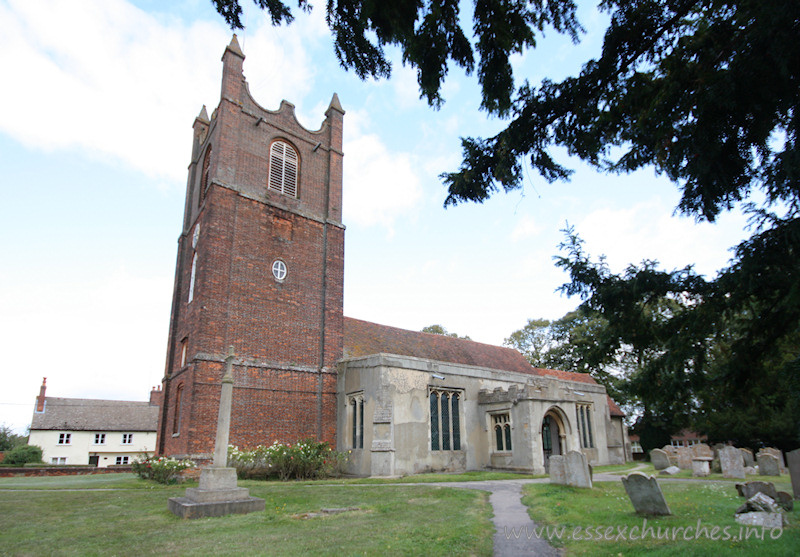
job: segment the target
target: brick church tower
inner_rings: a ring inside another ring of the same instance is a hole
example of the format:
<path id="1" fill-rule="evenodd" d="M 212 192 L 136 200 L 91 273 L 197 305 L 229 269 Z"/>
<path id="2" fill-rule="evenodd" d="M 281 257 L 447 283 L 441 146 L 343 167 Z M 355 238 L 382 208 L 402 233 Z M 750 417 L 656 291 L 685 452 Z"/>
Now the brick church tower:
<path id="1" fill-rule="evenodd" d="M 335 93 L 319 131 L 310 131 L 298 124 L 292 104 L 283 101 L 277 111 L 266 110 L 253 101 L 242 73 L 244 57 L 235 35 L 222 56 L 223 71 L 220 103 L 209 119 L 205 106 L 195 121 L 192 157 L 189 167 L 184 220 L 179 241 L 162 404 L 158 429 L 159 454 L 207 458 L 213 453 L 221 380 L 228 346 L 234 346 L 234 390 L 230 442 L 243 448 L 311 437 L 334 442 L 336 434 L 336 363 L 342 356 L 344 227 L 341 223 L 343 110 Z"/>

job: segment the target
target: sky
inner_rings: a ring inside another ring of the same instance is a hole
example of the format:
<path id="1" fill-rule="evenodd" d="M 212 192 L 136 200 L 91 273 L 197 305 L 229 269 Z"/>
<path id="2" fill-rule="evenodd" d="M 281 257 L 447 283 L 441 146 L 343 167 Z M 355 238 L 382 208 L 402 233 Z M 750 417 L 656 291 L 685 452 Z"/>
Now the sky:
<path id="1" fill-rule="evenodd" d="M 233 34 L 208 0 L 142 1 L 109 0 L 0 0 L 0 354 L 0 422 L 23 434 L 30 421 L 42 378 L 47 377 L 47 396 L 144 400 L 163 377 L 176 253 L 181 224 L 194 118 L 205 104 L 210 112 L 219 103 L 222 55 Z M 251 93 L 260 105 L 275 111 L 283 98 L 294 104 L 301 124 L 317 130 L 335 91 L 344 109 L 345 315 L 416 331 L 433 323 L 481 342 L 498 344 L 532 318 L 558 319 L 581 303 L 556 292 L 568 276 L 553 264 L 567 224 L 574 227 L 592 256 L 605 255 L 612 270 L 655 258 L 668 270 L 690 265 L 710 279 L 729 262 L 732 247 L 746 236 L 746 219 L 738 211 L 722 215 L 714 225 L 675 215 L 678 187 L 649 170 L 623 176 L 601 174 L 560 154 L 575 173 L 570 181 L 549 184 L 528 167 L 525 187 L 509 194 L 499 193 L 484 203 L 443 208 L 446 192 L 438 174 L 457 169 L 461 160 L 460 137 L 488 137 L 506 124 L 479 111 L 480 93 L 476 77 L 452 67 L 443 88 L 444 106 L 436 111 L 419 99 L 415 71 L 402 65 L 400 52 L 389 49 L 394 68 L 391 79 L 362 81 L 338 66 L 321 0 L 309 16 L 299 12 L 293 25 L 276 29 L 257 9 L 244 0 L 246 30 L 237 32 Z M 515 75 L 536 84 L 544 77 L 559 79 L 578 72 L 582 63 L 599 54 L 606 20 L 587 3 L 578 15 L 586 30 L 578 45 L 552 32 L 541 38 L 536 49 L 513 57 Z"/>

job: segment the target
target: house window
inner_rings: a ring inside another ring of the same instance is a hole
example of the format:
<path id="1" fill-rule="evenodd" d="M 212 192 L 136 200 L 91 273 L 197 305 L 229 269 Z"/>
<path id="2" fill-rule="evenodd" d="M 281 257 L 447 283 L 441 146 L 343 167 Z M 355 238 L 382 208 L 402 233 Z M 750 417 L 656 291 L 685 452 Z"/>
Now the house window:
<path id="1" fill-rule="evenodd" d="M 115 461 L 115 465 L 125 465 L 129 464 L 129 456 L 117 456 Z"/>
<path id="2" fill-rule="evenodd" d="M 631 445 L 631 449 L 632 453 L 643 453 L 643 449 L 639 441 L 636 442 L 632 442 Z"/>
<path id="3" fill-rule="evenodd" d="M 172 432 L 174 436 L 179 435 L 180 431 L 181 416 L 182 410 L 182 402 L 184 385 L 180 384 L 177 389 L 175 399 L 175 407 L 173 419 L 173 425 Z"/>
<path id="4" fill-rule="evenodd" d="M 496 414 L 492 415 L 495 437 L 495 449 L 499 452 L 509 452 L 512 450 L 511 437 L 511 430 L 510 415 L 509 411 L 504 413 Z"/>
<path id="5" fill-rule="evenodd" d="M 429 397 L 430 405 L 431 431 L 431 450 L 461 450 L 460 435 L 460 402 L 462 395 L 461 391 L 437 389 L 431 389 Z"/>
<path id="6" fill-rule="evenodd" d="M 54 464 L 66 464 L 68 458 L 64 457 L 54 457 L 52 458 L 51 459 L 51 463 Z"/>
<path id="7" fill-rule="evenodd" d="M 297 197 L 298 155 L 294 148 L 286 142 L 281 141 L 277 141 L 272 144 L 270 151 L 270 162 L 268 184 L 269 189 L 279 192 L 292 197 Z"/>
<path id="8" fill-rule="evenodd" d="M 576 404 L 577 421 L 581 447 L 585 449 L 590 448 L 594 448 L 594 443 L 591 422 L 591 405 L 585 404 Z"/>
<path id="9" fill-rule="evenodd" d="M 676 447 L 683 447 L 683 442 L 680 440 L 675 439 L 671 439 L 671 446 Z"/>
<path id="10" fill-rule="evenodd" d="M 205 153 L 202 165 L 201 182 L 200 186 L 200 190 L 198 200 L 198 206 L 202 205 L 205 198 L 206 192 L 208 185 L 209 171 L 212 148 L 210 144 Z"/>
<path id="11" fill-rule="evenodd" d="M 67 445 L 71 444 L 71 433 L 60 433 L 59 435 L 58 444 L 61 445 Z"/>
<path id="12" fill-rule="evenodd" d="M 94 444 L 97 445 L 101 445 L 105 444 L 106 433 L 96 433 L 94 437 Z"/>
<path id="13" fill-rule="evenodd" d="M 364 437 L 364 401 L 363 392 L 355 395 L 351 395 L 348 399 L 348 415 L 351 443 L 351 447 L 355 449 L 363 449 Z"/>
<path id="14" fill-rule="evenodd" d="M 122 444 L 128 445 L 133 443 L 133 433 L 123 433 L 122 436 Z"/>

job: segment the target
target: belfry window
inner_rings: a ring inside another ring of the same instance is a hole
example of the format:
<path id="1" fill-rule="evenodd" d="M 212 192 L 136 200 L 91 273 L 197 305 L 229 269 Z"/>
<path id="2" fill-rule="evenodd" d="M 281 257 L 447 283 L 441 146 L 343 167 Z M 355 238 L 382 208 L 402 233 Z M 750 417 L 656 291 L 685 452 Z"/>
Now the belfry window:
<path id="1" fill-rule="evenodd" d="M 297 197 L 297 185 L 299 160 L 297 152 L 292 146 L 283 141 L 275 141 L 270 148 L 270 156 L 268 185 L 269 189 L 279 192 L 292 197 Z"/>
<path id="2" fill-rule="evenodd" d="M 205 198 L 208 185 L 209 171 L 212 148 L 209 144 L 204 156 L 202 165 L 200 189 L 198 199 L 198 206 L 202 205 Z"/>
<path id="3" fill-rule="evenodd" d="M 460 435 L 460 400 L 464 393 L 453 390 L 431 389 L 429 396 L 430 405 L 431 433 L 431 450 L 461 450 Z"/>
<path id="4" fill-rule="evenodd" d="M 581 446 L 583 448 L 594 448 L 594 443 L 591 424 L 591 405 L 585 404 L 577 404 L 576 408 L 578 428 Z"/>
<path id="5" fill-rule="evenodd" d="M 363 449 L 364 441 L 364 400 L 363 393 L 348 396 L 348 415 L 349 427 L 351 435 L 351 448 L 356 449 Z"/>
<path id="6" fill-rule="evenodd" d="M 509 452 L 512 450 L 511 437 L 511 432 L 510 413 L 506 412 L 492 415 L 495 438 L 495 450 L 499 452 Z"/>

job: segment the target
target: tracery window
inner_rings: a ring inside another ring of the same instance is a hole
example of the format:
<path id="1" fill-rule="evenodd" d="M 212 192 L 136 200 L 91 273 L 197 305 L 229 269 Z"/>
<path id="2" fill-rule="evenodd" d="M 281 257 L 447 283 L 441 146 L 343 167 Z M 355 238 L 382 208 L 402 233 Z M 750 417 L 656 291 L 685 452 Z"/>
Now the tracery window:
<path id="1" fill-rule="evenodd" d="M 499 452 L 508 452 L 512 451 L 510 413 L 506 411 L 505 413 L 493 414 L 492 418 L 495 436 L 495 449 Z"/>
<path id="2" fill-rule="evenodd" d="M 283 141 L 276 141 L 271 145 L 270 152 L 270 157 L 268 185 L 269 189 L 279 192 L 292 197 L 297 197 L 297 185 L 299 158 L 296 150 L 290 145 Z"/>
<path id="3" fill-rule="evenodd" d="M 461 450 L 460 433 L 460 401 L 463 396 L 462 391 L 438 389 L 431 389 L 429 394 L 431 427 L 431 450 Z"/>
<path id="4" fill-rule="evenodd" d="M 576 404 L 576 409 L 578 428 L 581 446 L 583 448 L 594 448 L 594 443 L 591 422 L 591 405 L 587 404 Z"/>

